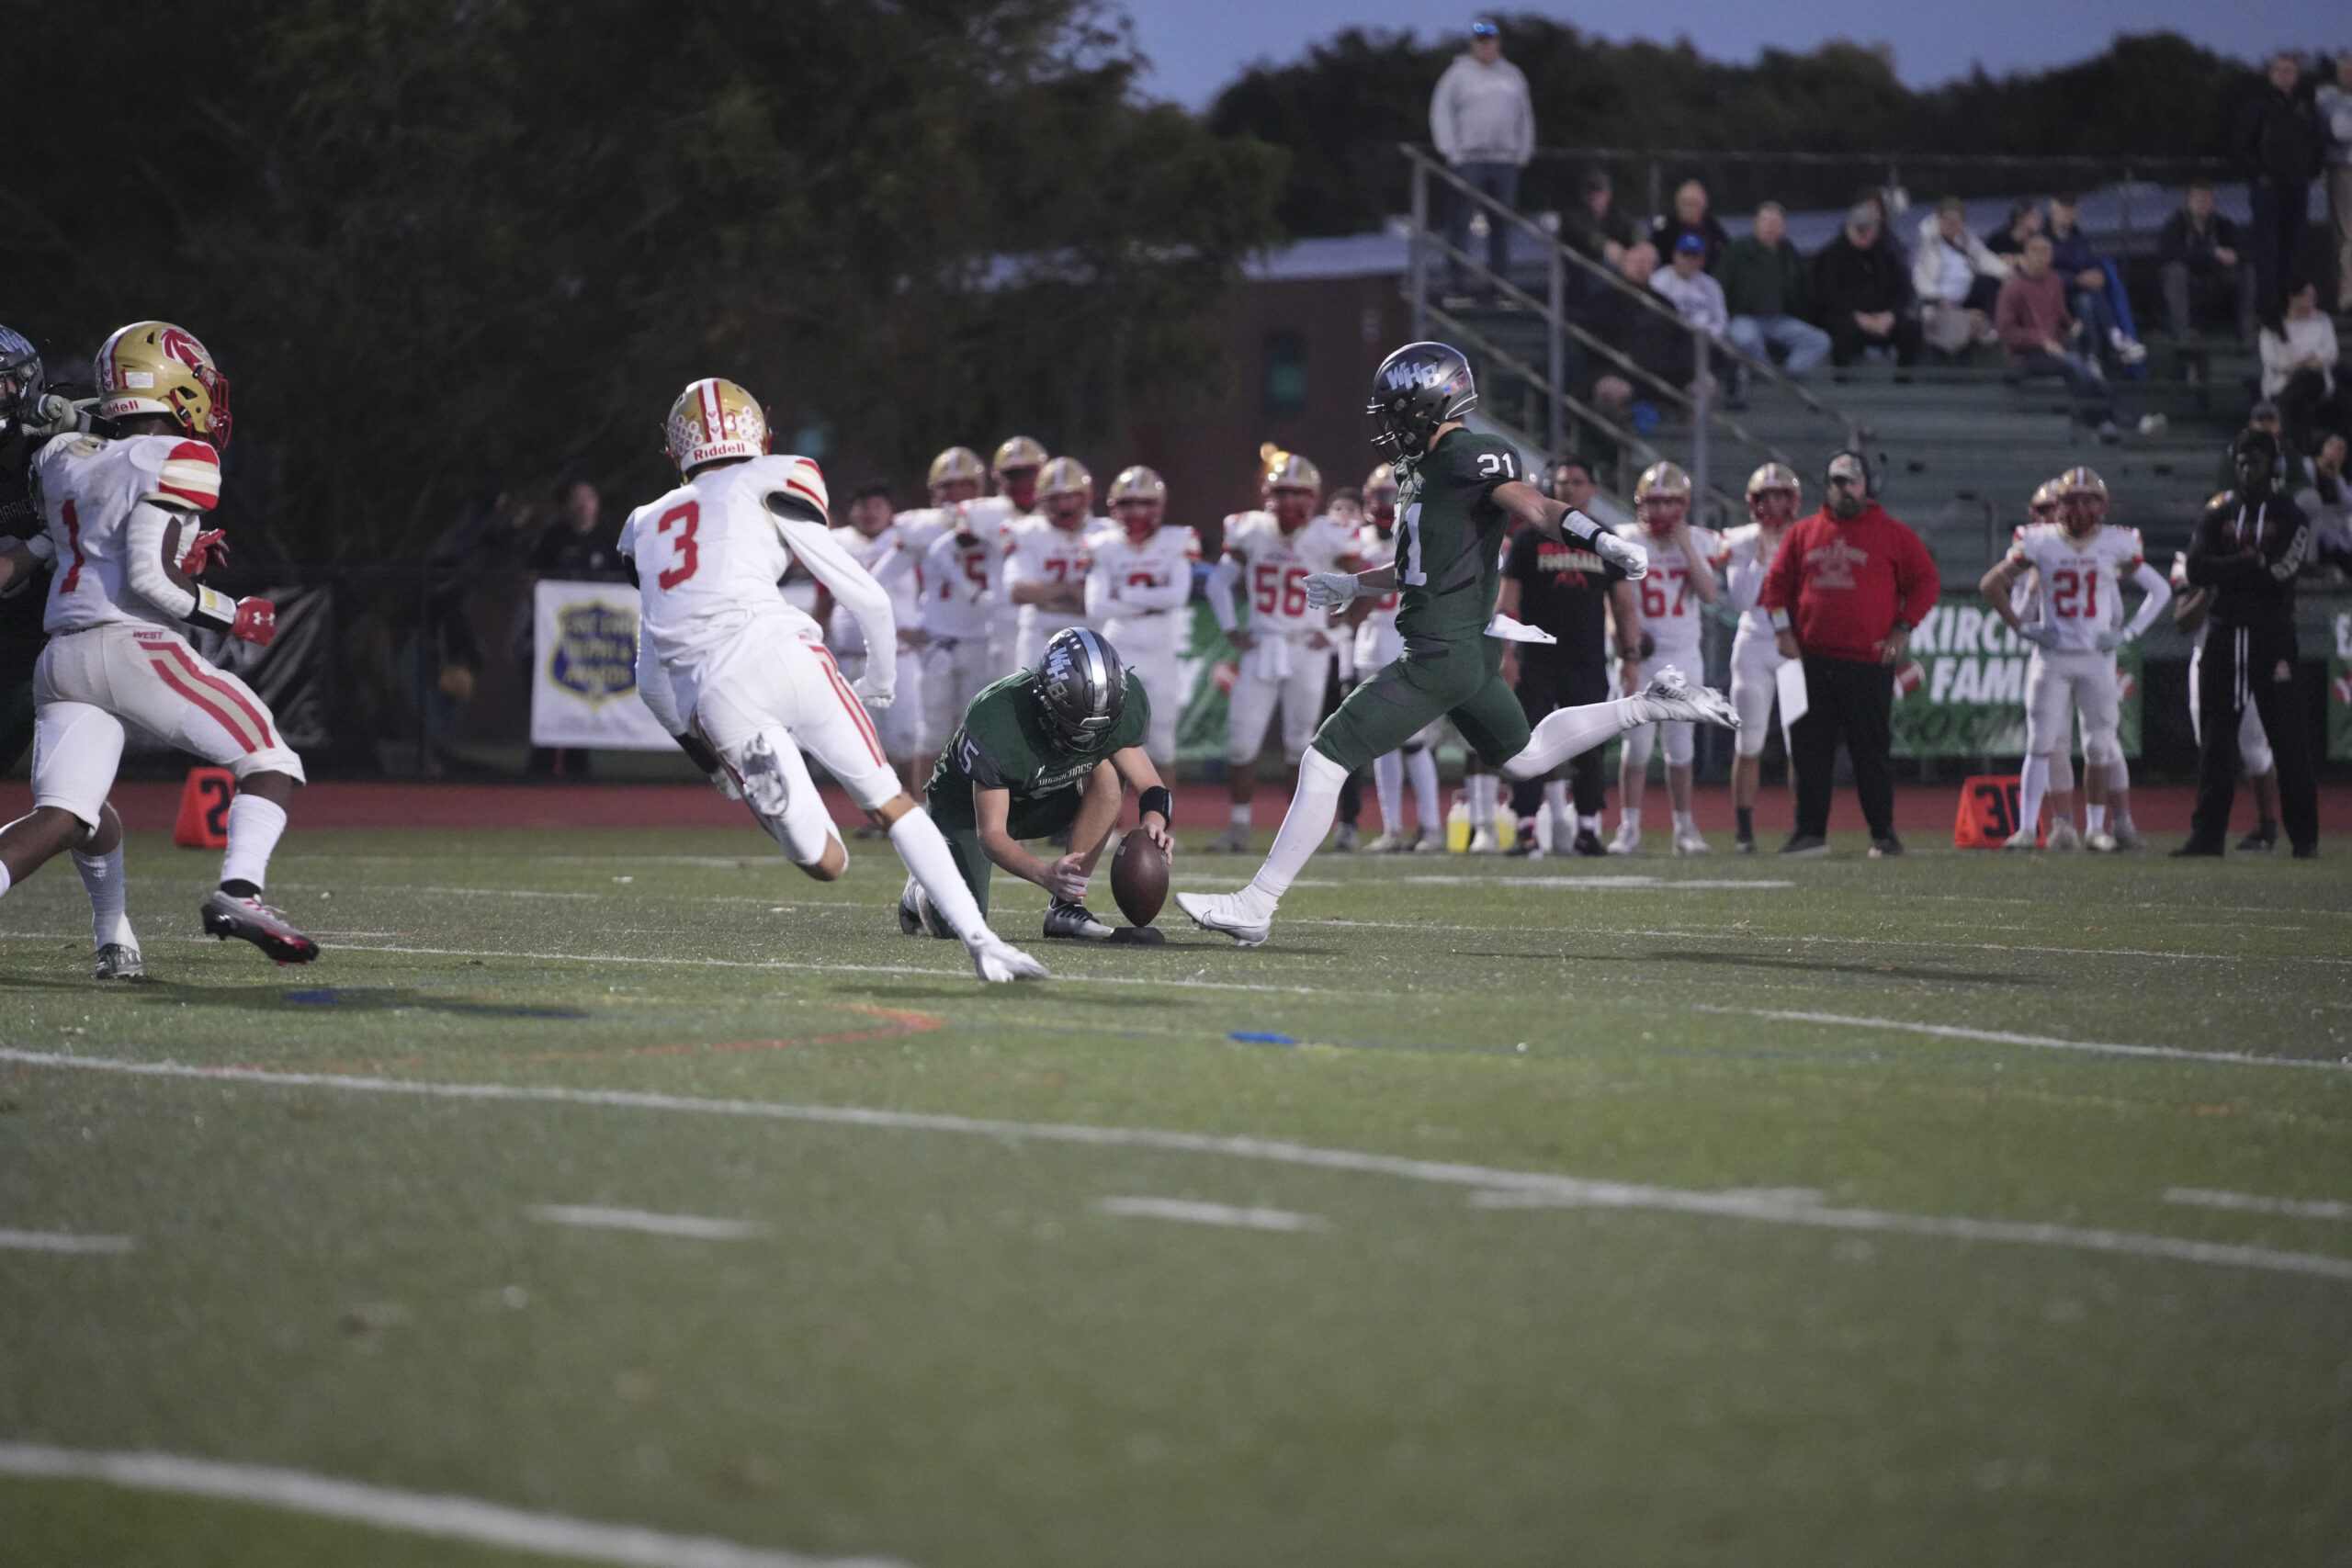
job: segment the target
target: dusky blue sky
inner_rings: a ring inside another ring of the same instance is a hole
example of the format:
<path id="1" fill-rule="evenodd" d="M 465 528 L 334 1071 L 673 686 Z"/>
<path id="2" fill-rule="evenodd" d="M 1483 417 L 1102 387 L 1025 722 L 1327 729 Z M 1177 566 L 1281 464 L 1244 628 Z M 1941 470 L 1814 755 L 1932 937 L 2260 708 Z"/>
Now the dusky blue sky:
<path id="1" fill-rule="evenodd" d="M 1891 44 L 1902 79 L 1921 87 L 1962 76 L 1979 62 L 1994 74 L 2074 62 L 2100 52 L 2116 33 L 2171 29 L 2216 51 L 2253 59 L 2279 45 L 2335 50 L 2352 46 L 2352 15 L 2339 0 L 1985 0 L 1925 6 L 1890 0 L 1589 0 L 1574 7 L 1535 3 L 1502 6 L 1503 12 L 1545 14 L 1611 39 L 1689 38 L 1709 57 L 1737 62 L 1751 61 L 1767 46 L 1805 51 L 1833 38 Z M 1426 38 L 1463 28 L 1475 13 L 1470 6 L 1392 0 L 1112 0 L 1132 17 L 1138 43 L 1155 64 L 1144 90 L 1199 109 L 1244 68 L 1258 60 L 1287 61 L 1347 26 L 1414 30 Z"/>

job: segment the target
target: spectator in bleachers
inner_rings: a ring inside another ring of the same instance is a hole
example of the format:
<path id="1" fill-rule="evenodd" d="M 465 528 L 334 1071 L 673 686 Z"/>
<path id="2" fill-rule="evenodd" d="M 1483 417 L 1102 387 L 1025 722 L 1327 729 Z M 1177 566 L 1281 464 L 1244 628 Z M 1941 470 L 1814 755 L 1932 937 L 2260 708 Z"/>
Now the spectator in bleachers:
<path id="1" fill-rule="evenodd" d="M 2047 234 L 2052 245 L 2052 266 L 2066 281 L 2071 311 L 2085 326 L 2090 356 L 2115 365 L 2134 365 L 2145 360 L 2146 348 L 2123 330 L 2111 291 L 2120 294 L 2120 282 L 2080 225 L 2077 198 L 2072 192 L 2061 192 L 2051 197 Z"/>
<path id="2" fill-rule="evenodd" d="M 1612 180 L 1607 171 L 1596 168 L 1586 172 L 1580 186 L 1581 209 L 1570 215 L 1564 239 L 1576 250 L 1611 267 L 1619 266 L 1627 249 L 1640 241 L 1640 231 L 1634 220 L 1614 203 Z"/>
<path id="3" fill-rule="evenodd" d="M 1849 367 L 1870 346 L 1892 347 L 1900 369 L 1916 365 L 1921 342 L 1917 307 L 1908 271 L 1897 250 L 1884 242 L 1879 204 L 1864 201 L 1850 208 L 1840 233 L 1815 257 L 1815 299 L 1830 339 L 1833 366 Z"/>
<path id="4" fill-rule="evenodd" d="M 1674 256 L 1679 240 L 1686 234 L 1698 236 L 1703 243 L 1703 267 L 1711 275 L 1715 273 L 1730 243 L 1726 230 L 1711 215 L 1708 193 L 1699 180 L 1693 179 L 1683 182 L 1674 192 L 1671 213 L 1654 219 L 1649 236 L 1662 256 Z"/>
<path id="5" fill-rule="evenodd" d="M 1670 301 L 1684 322 L 1719 343 L 1726 338 L 1728 320 L 1724 291 L 1718 281 L 1705 271 L 1706 243 L 1702 233 L 1686 230 L 1676 238 L 1670 266 L 1654 272 L 1650 283 L 1651 290 Z M 1695 365 L 1697 354 L 1694 343 L 1691 355 Z"/>
<path id="6" fill-rule="evenodd" d="M 2022 253 L 2026 240 L 2034 234 L 2043 231 L 2043 219 L 2039 204 L 2030 198 L 2013 203 L 2005 225 L 1985 237 L 1986 249 L 2009 262 Z"/>
<path id="7" fill-rule="evenodd" d="M 1527 81 L 1517 66 L 1503 59 L 1498 25 L 1483 17 L 1472 24 L 1469 51 L 1456 57 L 1438 82 L 1429 111 L 1432 138 L 1439 154 L 1465 184 L 1509 209 L 1516 204 L 1521 175 L 1535 146 L 1534 122 Z M 1468 251 L 1474 202 L 1456 192 L 1447 236 L 1456 251 Z M 1499 276 L 1507 271 L 1510 225 L 1488 214 L 1488 270 Z M 1448 258 L 1453 292 L 1463 293 L 1467 282 L 1459 262 Z"/>
<path id="8" fill-rule="evenodd" d="M 2294 56 L 2281 51 L 2267 62 L 2266 86 L 2241 111 L 2233 130 L 2233 153 L 2247 184 L 2252 221 L 2251 252 L 2256 276 L 2258 310 L 2279 311 L 2300 274 L 2301 243 L 2306 220 L 2309 185 L 2322 163 L 2321 131 L 2312 105 L 2296 96 L 2301 69 Z"/>
<path id="9" fill-rule="evenodd" d="M 2325 170 L 2335 243 L 2337 311 L 2352 311 L 2352 50 L 2340 53 L 2335 64 L 2335 81 L 2318 87 L 2313 106 L 2325 133 Z"/>
<path id="10" fill-rule="evenodd" d="M 2170 330 L 2179 338 L 2191 334 L 2199 310 L 2230 310 L 2241 341 L 2253 339 L 2256 324 L 2256 278 L 2244 251 L 2237 224 L 2215 211 L 2215 190 L 2211 180 L 2198 179 L 2188 185 L 2184 207 L 2171 216 L 2159 232 L 2157 251 Z"/>
<path id="11" fill-rule="evenodd" d="M 1949 355 L 1962 356 L 1979 343 L 1994 342 L 1990 316 L 2010 266 L 1966 227 L 1966 203 L 1953 195 L 1940 200 L 1935 212 L 1921 219 L 1912 271 L 1913 287 L 1922 303 L 1922 333 L 1924 343 Z"/>
<path id="12" fill-rule="evenodd" d="M 2103 372 L 2081 346 L 2087 331 L 2068 309 L 2067 280 L 2053 268 L 2050 237 L 2033 235 L 2003 286 L 1996 309 L 1996 327 L 2011 367 L 2025 377 L 2062 377 L 2102 437 L 2113 438 L 2123 425 L 2136 424 L 2143 434 L 2153 434 L 2163 427 L 2162 415 L 2140 416 L 2115 397 Z"/>
<path id="13" fill-rule="evenodd" d="M 1617 270 L 1631 289 L 1611 288 L 1591 302 L 1586 313 L 1591 331 L 1656 380 L 1674 389 L 1688 388 L 1695 375 L 1695 358 L 1690 334 L 1679 325 L 1678 317 L 1643 302 L 1657 272 L 1658 255 L 1645 239 L 1626 249 Z M 1600 376 L 1594 386 L 1594 401 L 1605 411 L 1620 414 L 1646 400 L 1655 389 L 1610 371 Z M 1645 422 L 1636 414 L 1637 426 Z"/>
<path id="14" fill-rule="evenodd" d="M 2313 525 L 2313 556 L 2311 570 L 2327 569 L 2339 578 L 2352 571 L 2352 483 L 2345 474 L 2348 441 L 2344 434 L 2328 434 L 2315 457 L 2301 460 L 2294 500 Z"/>
<path id="15" fill-rule="evenodd" d="M 2262 432 L 2269 436 L 2279 454 L 2278 471 L 2274 476 L 2274 486 L 2283 491 L 2292 488 L 2292 475 L 2298 471 L 2302 459 L 2299 451 L 2290 446 L 2284 439 L 2281 413 L 2277 404 L 2266 400 L 2256 403 L 2247 414 L 2245 428 Z M 2233 446 L 2222 449 L 2217 469 L 2220 489 L 2233 489 L 2237 482 L 2234 450 Z"/>
<path id="16" fill-rule="evenodd" d="M 1729 320 L 1727 335 L 1732 343 L 1755 358 L 1768 360 L 1775 347 L 1785 355 L 1784 368 L 1791 377 L 1802 378 L 1829 354 L 1830 336 L 1805 319 L 1812 311 L 1809 265 L 1786 236 L 1785 214 L 1778 203 L 1766 202 L 1757 211 L 1753 233 L 1733 243 L 1725 253 L 1720 276 Z"/>
<path id="17" fill-rule="evenodd" d="M 2315 434 L 2343 427 L 2346 403 L 2339 393 L 2335 374 L 2339 350 L 2333 320 L 2316 308 L 2316 286 L 2306 281 L 2294 288 L 2281 315 L 2263 321 L 2258 334 L 2262 393 L 2278 411 L 2283 429 L 2283 449 L 2291 453 L 2312 449 Z"/>
<path id="18" fill-rule="evenodd" d="M 605 527 L 598 488 L 586 478 L 573 478 L 559 487 L 559 511 L 531 547 L 524 565 L 532 581 L 628 581 L 630 570 L 617 549 L 617 528 Z M 585 749 L 534 747 L 529 754 L 527 771 L 572 777 L 586 776 L 593 769 L 593 753 Z M 529 643 L 530 630 L 523 633 L 526 663 L 536 655 Z"/>

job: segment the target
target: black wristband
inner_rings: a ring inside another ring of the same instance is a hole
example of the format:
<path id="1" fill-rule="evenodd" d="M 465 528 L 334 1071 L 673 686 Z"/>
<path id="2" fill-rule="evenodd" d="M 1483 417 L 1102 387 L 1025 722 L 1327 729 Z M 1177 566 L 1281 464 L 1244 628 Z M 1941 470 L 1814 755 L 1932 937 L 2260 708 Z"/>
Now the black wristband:
<path id="1" fill-rule="evenodd" d="M 1140 792 L 1139 814 L 1158 813 L 1162 816 L 1164 823 L 1172 826 L 1172 794 L 1166 786 L 1155 785 L 1147 788 Z"/>

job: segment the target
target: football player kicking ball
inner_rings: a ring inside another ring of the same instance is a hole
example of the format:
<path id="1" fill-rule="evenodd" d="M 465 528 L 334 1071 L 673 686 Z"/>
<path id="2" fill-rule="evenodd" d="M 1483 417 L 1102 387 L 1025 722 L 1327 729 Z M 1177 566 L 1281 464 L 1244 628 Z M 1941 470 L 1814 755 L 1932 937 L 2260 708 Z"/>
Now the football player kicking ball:
<path id="1" fill-rule="evenodd" d="M 269 709 L 249 687 L 198 654 L 178 627 L 194 624 L 264 646 L 274 638 L 274 609 L 266 599 L 232 600 L 195 581 L 215 553 L 226 555 L 220 532 L 197 530 L 220 496 L 219 456 L 231 430 L 228 382 L 203 344 L 180 327 L 150 320 L 118 330 L 97 352 L 93 372 L 108 433 L 52 439 L 34 458 L 32 472 L 55 569 L 44 624 L 51 637 L 35 670 L 34 812 L 0 830 L 0 892 L 62 851 L 98 853 L 107 833 L 120 840 L 105 809 L 130 725 L 236 773 L 220 883 L 199 911 L 206 933 L 249 941 L 279 964 L 309 963 L 320 949 L 261 898 L 268 860 L 286 825 L 286 806 L 305 773 L 300 758 L 281 741 Z"/>
<path id="2" fill-rule="evenodd" d="M 1471 368 L 1460 352 L 1440 343 L 1416 343 L 1394 352 L 1375 372 L 1369 409 L 1399 481 L 1397 555 L 1392 566 L 1363 574 L 1317 573 L 1307 589 L 1317 605 L 1344 605 L 1359 594 L 1402 590 L 1397 628 L 1405 642 L 1402 656 L 1363 682 L 1317 732 L 1301 766 L 1297 789 L 1268 858 L 1248 887 L 1228 896 L 1177 895 L 1177 903 L 1197 924 L 1252 947 L 1266 941 L 1279 900 L 1332 825 L 1340 786 L 1351 771 L 1396 748 L 1437 716 L 1449 716 L 1475 751 L 1513 781 L 1537 777 L 1633 726 L 1666 720 L 1702 720 L 1736 728 L 1736 715 L 1721 693 L 1691 686 L 1672 668 L 1659 670 L 1642 692 L 1615 701 L 1556 709 L 1531 728 L 1514 692 L 1501 678 L 1501 633 L 1517 628 L 1496 625 L 1501 538 L 1514 516 L 1554 540 L 1577 539 L 1637 580 L 1648 570 L 1645 552 L 1562 502 L 1544 497 L 1520 475 L 1517 453 L 1506 441 L 1472 433 L 1461 422 L 1477 402 Z"/>
<path id="3" fill-rule="evenodd" d="M 669 412 L 665 443 L 684 483 L 628 516 L 618 547 L 637 562 L 642 606 L 639 635 L 653 644 L 679 716 L 701 734 L 763 827 L 812 878 L 831 882 L 845 869 L 847 854 L 799 751 L 812 751 L 889 839 L 988 982 L 1044 976 L 1042 965 L 995 936 L 965 890 L 938 830 L 900 786 L 865 711 L 894 697 L 895 660 L 876 660 L 854 690 L 824 649 L 817 622 L 784 600 L 776 586 L 796 558 L 857 621 L 870 649 L 898 646 L 889 595 L 830 534 L 826 486 L 817 465 L 804 457 L 768 455 L 769 434 L 760 404 L 738 384 L 714 378 L 689 384 Z"/>
<path id="4" fill-rule="evenodd" d="M 2144 562 L 2138 530 L 2105 525 L 2108 489 L 2095 471 L 2077 466 L 2054 481 L 2060 520 L 2018 529 L 2008 555 L 1985 574 L 1979 589 L 2018 637 L 2035 645 L 2026 676 L 2027 752 L 2052 770 L 2070 741 L 2069 703 L 2082 718 L 2088 848 L 2105 852 L 2120 847 L 2106 823 L 2111 771 L 2122 759 L 2118 735 L 2120 696 L 2113 651 L 2144 633 L 2172 596 L 2169 583 Z M 2033 849 L 2041 800 L 2034 775 L 2022 776 L 2018 819 L 2023 825 L 2005 848 Z M 2010 586 L 2030 569 L 2036 574 L 2039 622 L 2026 625 L 2014 606 Z M 2112 614 L 2126 581 L 2135 583 L 2146 595 L 2131 623 L 2118 626 Z"/>
<path id="5" fill-rule="evenodd" d="M 1103 941 L 1117 933 L 1082 905 L 1088 882 L 1119 814 L 1125 784 L 1140 796 L 1139 830 L 1170 854 L 1172 798 L 1140 743 L 1151 728 L 1151 700 L 1102 634 L 1081 626 L 1055 632 L 1037 668 L 993 682 L 975 699 L 941 758 L 927 792 L 963 884 L 956 889 L 987 909 L 993 864 L 1046 889 L 1051 898 L 1043 931 L 1050 938 Z M 941 934 L 933 890 L 910 883 L 899 906 L 900 927 L 908 935 Z M 1051 863 L 1037 860 L 1021 840 L 1066 836 L 1070 850 Z"/>

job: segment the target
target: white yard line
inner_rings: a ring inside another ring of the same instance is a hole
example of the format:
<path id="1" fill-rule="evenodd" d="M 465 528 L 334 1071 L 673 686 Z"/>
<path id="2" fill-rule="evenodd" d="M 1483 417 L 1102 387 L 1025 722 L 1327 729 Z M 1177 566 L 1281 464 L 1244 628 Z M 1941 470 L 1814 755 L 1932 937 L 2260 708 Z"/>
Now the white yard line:
<path id="1" fill-rule="evenodd" d="M 2284 1199 L 2208 1190 L 2172 1188 L 2163 1193 L 2165 1202 L 2234 1211 L 2273 1213 L 2300 1218 L 2342 1221 L 2352 1220 L 2352 1202 L 2337 1201 Z"/>
<path id="2" fill-rule="evenodd" d="M 1533 1194 L 1576 1206 L 1656 1210 L 1786 1224 L 1864 1229 L 2069 1247 L 2352 1281 L 2352 1258 L 2235 1247 L 2068 1226 L 1826 1209 L 1769 1192 L 1692 1190 L 1497 1168 L 1249 1137 L 1085 1124 L 1032 1122 L 867 1108 L 706 1099 L 641 1091 L 481 1083 L 451 1083 L 77 1056 L 0 1046 L 0 1063 L 145 1077 L 236 1083 L 484 1102 L 531 1102 L 970 1135 L 1002 1141 L 1032 1140 L 1092 1147 L 1142 1148 L 1381 1176 L 1482 1191 Z"/>
<path id="3" fill-rule="evenodd" d="M 0 1249 L 79 1254 L 123 1254 L 133 1250 L 136 1242 L 130 1236 L 6 1230 L 0 1230 Z"/>
<path id="4" fill-rule="evenodd" d="M 27 1478 L 95 1482 L 132 1490 L 198 1496 L 342 1520 L 385 1529 L 628 1568 L 904 1568 L 892 1560 L 825 1558 L 521 1509 L 466 1497 L 409 1492 L 297 1472 L 146 1451 L 92 1451 L 33 1444 L 0 1444 L 0 1474 Z"/>
<path id="5" fill-rule="evenodd" d="M 2290 1057 L 2127 1043 L 2093 1042 L 1899 1020 L 1804 1011 L 1741 1008 L 1692 1003 L 1681 1005 L 1681 1010 L 1708 1014 L 1890 1031 L 2023 1046 L 2036 1049 L 2156 1059 L 2352 1072 L 2352 1060 Z"/>
<path id="6" fill-rule="evenodd" d="M 1647 937 L 1781 942 L 1928 948 L 1949 952 L 1964 951 L 2004 952 L 2046 955 L 2154 958 L 2203 962 L 2310 963 L 2341 966 L 2352 964 L 2352 958 L 2288 952 L 2230 953 L 2224 953 L 2067 947 L 2025 943 L 1973 942 L 1946 940 L 1905 939 L 1883 936 L 1842 936 L 1810 934 L 1784 937 L 1761 932 L 1694 930 L 1613 928 L 1613 934 Z"/>
<path id="7" fill-rule="evenodd" d="M 1328 1228 L 1328 1222 L 1320 1217 L 1283 1210 L 1258 1207 L 1238 1207 L 1216 1203 L 1150 1197 L 1108 1197 L 1098 1200 L 1093 1207 L 1102 1213 L 1122 1217 L 1144 1217 L 1212 1225 L 1279 1232 L 1319 1231 Z"/>
<path id="8" fill-rule="evenodd" d="M 765 1227 L 750 1222 L 586 1205 L 532 1205 L 524 1210 L 526 1216 L 538 1222 L 583 1227 L 625 1230 L 666 1236 L 705 1240 L 739 1240 L 761 1235 Z"/>
<path id="9" fill-rule="evenodd" d="M 1677 879 L 1634 874 L 1600 875 L 1522 875 L 1414 874 L 1396 879 L 1408 885 L 1453 886 L 1474 886 L 1493 888 L 1530 887 L 1550 889 L 1645 891 L 1707 890 L 1759 890 L 1784 889 L 1796 886 L 1792 880 L 1739 879 Z"/>

